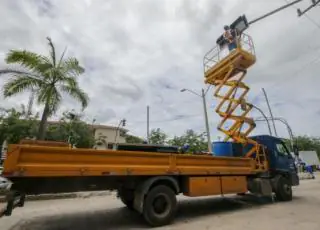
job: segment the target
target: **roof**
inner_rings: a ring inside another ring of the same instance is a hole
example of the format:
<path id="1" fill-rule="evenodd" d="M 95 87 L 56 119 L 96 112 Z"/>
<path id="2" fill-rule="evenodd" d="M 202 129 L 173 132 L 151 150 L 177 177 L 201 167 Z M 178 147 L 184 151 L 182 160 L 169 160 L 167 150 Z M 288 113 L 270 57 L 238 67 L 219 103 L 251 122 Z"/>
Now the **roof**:
<path id="1" fill-rule="evenodd" d="M 118 129 L 118 128 L 117 126 L 104 125 L 96 124 L 92 124 L 94 125 L 87 124 L 89 125 L 95 129 Z M 120 127 L 119 128 L 120 129 L 126 131 L 127 131 L 127 129 Z"/>
<path id="2" fill-rule="evenodd" d="M 116 126 L 107 125 L 95 124 L 89 124 L 87 123 L 88 126 L 95 129 L 117 129 L 118 127 Z M 47 121 L 47 124 L 53 124 L 51 125 L 58 124 L 60 123 L 60 121 Z M 128 130 L 121 127 L 119 127 L 120 130 L 127 131 L 128 131 Z"/>

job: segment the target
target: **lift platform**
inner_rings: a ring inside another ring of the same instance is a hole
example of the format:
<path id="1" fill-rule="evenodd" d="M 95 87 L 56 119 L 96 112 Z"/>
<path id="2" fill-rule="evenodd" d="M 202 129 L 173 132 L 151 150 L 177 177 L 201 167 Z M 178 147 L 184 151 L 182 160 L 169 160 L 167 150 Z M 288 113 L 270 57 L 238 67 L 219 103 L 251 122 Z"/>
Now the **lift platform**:
<path id="1" fill-rule="evenodd" d="M 230 68 L 233 68 L 233 72 L 227 75 L 231 77 L 237 74 L 239 69 L 247 69 L 255 63 L 256 59 L 255 52 L 252 40 L 250 36 L 243 33 L 238 41 L 238 47 L 226 55 L 225 48 L 221 48 L 220 46 L 216 46 L 207 52 L 204 57 L 203 61 L 204 65 L 205 83 L 210 84 L 216 85 L 225 78 L 226 74 L 230 71 Z"/>

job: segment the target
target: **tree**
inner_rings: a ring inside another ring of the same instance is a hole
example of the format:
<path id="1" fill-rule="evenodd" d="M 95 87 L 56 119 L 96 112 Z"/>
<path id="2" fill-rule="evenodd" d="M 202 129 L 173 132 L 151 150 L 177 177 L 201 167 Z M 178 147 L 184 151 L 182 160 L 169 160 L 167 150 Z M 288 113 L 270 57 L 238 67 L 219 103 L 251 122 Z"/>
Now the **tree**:
<path id="1" fill-rule="evenodd" d="M 61 93 L 65 93 L 79 101 L 81 104 L 83 109 L 87 107 L 89 99 L 87 94 L 79 87 L 77 80 L 78 76 L 84 73 L 84 68 L 80 66 L 78 61 L 75 57 L 64 58 L 66 49 L 59 58 L 56 55 L 55 48 L 51 39 L 47 38 L 50 51 L 49 57 L 24 50 L 10 50 L 5 59 L 7 64 L 19 64 L 23 69 L 21 70 L 10 68 L 0 70 L 0 74 L 9 74 L 11 77 L 9 81 L 3 86 L 3 94 L 5 98 L 10 97 L 25 91 L 34 91 L 37 99 L 38 104 L 44 104 L 44 108 L 39 127 L 37 138 L 41 140 L 45 138 L 47 119 L 57 111 L 62 101 L 63 97 Z"/>
<path id="2" fill-rule="evenodd" d="M 49 125 L 47 132 L 47 140 L 56 141 L 62 141 L 70 143 L 78 148 L 92 148 L 95 142 L 92 128 L 86 122 L 82 121 L 80 116 L 75 115 L 69 112 L 64 112 L 62 117 L 59 122 Z"/>
<path id="3" fill-rule="evenodd" d="M 144 140 L 142 138 L 132 135 L 126 134 L 125 140 L 126 138 L 126 143 L 136 144 L 140 144 L 144 143 Z"/>
<path id="4" fill-rule="evenodd" d="M 298 136 L 296 137 L 294 137 L 294 143 L 297 143 L 298 150 L 301 151 L 316 151 L 319 157 L 320 157 L 320 138 L 318 137 L 299 136 Z"/>
<path id="5" fill-rule="evenodd" d="M 150 134 L 149 141 L 152 144 L 164 144 L 166 143 L 167 135 L 159 128 L 155 129 L 152 129 Z"/>
<path id="6" fill-rule="evenodd" d="M 185 144 L 189 144 L 190 146 L 189 152 L 196 152 L 207 151 L 207 143 L 205 139 L 205 133 L 203 133 L 199 134 L 194 131 L 190 129 L 186 131 L 184 135 L 180 136 L 181 137 L 176 136 L 172 139 L 167 142 L 171 145 L 178 146 L 182 146 Z"/>
<path id="7" fill-rule="evenodd" d="M 11 144 L 17 144 L 22 139 L 28 138 L 32 138 L 36 135 L 37 123 L 37 114 L 36 116 L 32 116 L 30 115 L 26 120 L 25 117 L 24 110 L 20 111 L 14 108 L 10 108 L 12 109 L 1 109 L 2 112 L 0 116 L 0 145 L 2 144 L 4 140 L 6 140 Z"/>

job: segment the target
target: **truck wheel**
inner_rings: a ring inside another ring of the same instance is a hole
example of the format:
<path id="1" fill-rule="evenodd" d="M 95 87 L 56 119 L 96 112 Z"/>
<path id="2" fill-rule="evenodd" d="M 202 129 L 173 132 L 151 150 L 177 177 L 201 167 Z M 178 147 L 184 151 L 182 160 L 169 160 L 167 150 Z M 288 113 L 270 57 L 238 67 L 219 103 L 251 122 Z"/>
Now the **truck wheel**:
<path id="1" fill-rule="evenodd" d="M 277 188 L 275 192 L 276 194 L 276 198 L 280 201 L 288 201 L 292 200 L 292 187 L 289 181 L 289 180 L 284 177 L 280 177 L 277 184 Z"/>
<path id="2" fill-rule="evenodd" d="M 118 190 L 118 195 L 117 193 L 118 199 L 119 197 L 122 202 L 122 203 L 126 205 L 128 209 L 133 210 L 134 208 L 133 209 L 134 199 L 134 192 L 133 190 L 125 189 L 121 189 L 123 188 L 119 189 Z"/>
<path id="3" fill-rule="evenodd" d="M 144 219 L 152 226 L 156 227 L 157 226 L 162 226 L 170 223 L 173 219 L 177 208 L 177 204 L 176 195 L 172 189 L 166 186 L 162 185 L 158 185 L 150 190 L 147 194 L 144 201 L 143 212 Z"/>

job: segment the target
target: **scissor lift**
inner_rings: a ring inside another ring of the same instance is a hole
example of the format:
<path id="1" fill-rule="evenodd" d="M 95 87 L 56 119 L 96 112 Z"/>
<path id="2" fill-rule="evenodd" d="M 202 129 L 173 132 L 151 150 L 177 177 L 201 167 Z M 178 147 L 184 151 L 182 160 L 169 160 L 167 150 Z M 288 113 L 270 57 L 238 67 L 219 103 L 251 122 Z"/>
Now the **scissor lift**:
<path id="1" fill-rule="evenodd" d="M 224 141 L 232 140 L 238 143 L 249 145 L 249 149 L 245 154 L 245 156 L 255 158 L 257 171 L 265 171 L 267 168 L 266 154 L 265 153 L 264 147 L 248 137 L 249 133 L 256 127 L 254 120 L 248 116 L 248 114 L 254 106 L 246 101 L 245 98 L 250 88 L 242 81 L 246 75 L 248 68 L 256 62 L 255 51 L 251 37 L 243 33 L 237 39 L 237 48 L 231 51 L 224 56 L 223 54 L 226 50 L 218 45 L 210 50 L 204 57 L 204 69 L 205 83 L 213 85 L 216 87 L 214 94 L 214 96 L 220 100 L 216 108 L 216 111 L 222 119 L 218 126 L 218 130 L 222 132 L 226 135 Z"/>

